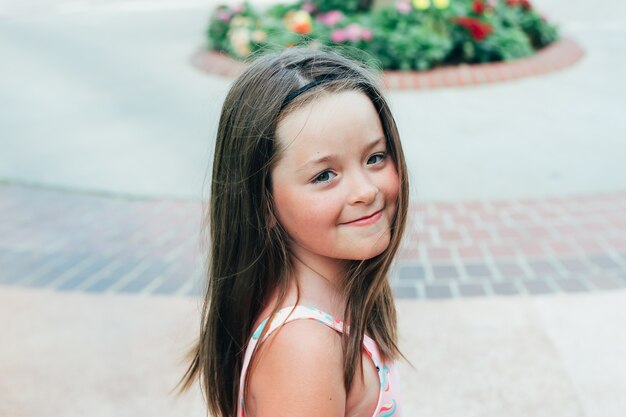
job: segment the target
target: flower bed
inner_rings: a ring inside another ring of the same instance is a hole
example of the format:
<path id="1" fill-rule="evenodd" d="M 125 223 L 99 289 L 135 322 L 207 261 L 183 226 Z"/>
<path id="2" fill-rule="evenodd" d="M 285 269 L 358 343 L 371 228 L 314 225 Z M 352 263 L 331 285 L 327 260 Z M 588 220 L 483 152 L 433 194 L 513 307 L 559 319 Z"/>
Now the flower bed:
<path id="1" fill-rule="evenodd" d="M 304 45 L 315 48 L 334 48 L 358 59 L 378 61 L 378 66 L 386 70 L 427 70 L 437 66 L 515 60 L 529 55 L 558 39 L 558 32 L 555 26 L 547 22 L 528 0 L 398 0 L 374 7 L 368 1 L 352 0 L 307 0 L 275 5 L 263 11 L 257 10 L 248 3 L 232 7 L 219 5 L 212 14 L 207 34 L 209 49 L 223 52 L 240 61 L 260 50 L 277 50 L 287 47 Z"/>

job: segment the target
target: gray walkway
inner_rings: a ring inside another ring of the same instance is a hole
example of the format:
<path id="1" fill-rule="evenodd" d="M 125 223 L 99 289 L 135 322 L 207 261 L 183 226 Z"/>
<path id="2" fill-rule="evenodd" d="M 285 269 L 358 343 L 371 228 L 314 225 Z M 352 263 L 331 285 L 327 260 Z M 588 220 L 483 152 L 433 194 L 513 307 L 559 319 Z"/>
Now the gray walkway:
<path id="1" fill-rule="evenodd" d="M 626 408 L 626 362 L 626 336 L 624 332 L 626 291 L 594 295 L 574 295 L 549 297 L 466 300 L 420 303 L 400 301 L 398 307 L 400 322 L 400 347 L 416 368 L 401 363 L 404 416 L 473 417 L 622 417 Z M 169 394 L 182 372 L 181 358 L 196 333 L 199 306 L 194 299 L 113 295 L 95 296 L 79 293 L 61 293 L 0 287 L 0 305 L 13 314 L 0 314 L 0 328 L 7 343 L 0 343 L 0 415 L 10 417 L 122 417 L 153 416 L 164 417 L 205 417 L 200 394 L 196 391 L 179 399 Z"/>
<path id="2" fill-rule="evenodd" d="M 134 195 L 201 198 L 203 177 L 210 160 L 214 130 L 228 81 L 200 73 L 189 65 L 190 56 L 201 43 L 211 2 L 185 1 L 50 1 L 35 9 L 32 2 L 9 2 L 0 13 L 0 102 L 3 108 L 0 118 L 0 178 L 30 183 Z M 393 92 L 389 94 L 403 136 L 414 184 L 413 198 L 421 201 L 529 197 L 620 191 L 626 188 L 626 169 L 622 160 L 626 152 L 626 83 L 622 82 L 626 67 L 623 46 L 626 42 L 626 24 L 616 18 L 626 12 L 625 3 L 615 0 L 601 6 L 576 4 L 564 0 L 536 1 L 538 7 L 563 24 L 564 33 L 578 39 L 588 53 L 581 63 L 566 71 L 510 83 L 473 88 L 414 92 Z"/>

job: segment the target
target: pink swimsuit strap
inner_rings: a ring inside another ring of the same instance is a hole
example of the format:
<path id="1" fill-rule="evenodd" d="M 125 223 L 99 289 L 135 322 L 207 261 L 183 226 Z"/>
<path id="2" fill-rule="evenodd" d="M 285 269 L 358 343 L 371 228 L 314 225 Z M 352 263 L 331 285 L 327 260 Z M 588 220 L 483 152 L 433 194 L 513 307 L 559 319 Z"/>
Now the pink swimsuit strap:
<path id="1" fill-rule="evenodd" d="M 378 403 L 373 417 L 400 417 L 400 404 L 399 378 L 397 368 L 394 363 L 385 363 L 382 359 L 376 342 L 365 334 L 363 344 L 364 350 L 371 359 L 378 371 L 380 386 Z M 316 320 L 339 332 L 343 332 L 343 322 L 335 319 L 330 315 L 314 307 L 298 305 L 281 308 L 275 315 L 265 335 L 264 340 L 275 330 L 281 326 L 291 321 L 303 319 Z M 269 317 L 263 320 L 253 333 L 246 349 L 240 380 L 237 417 L 245 417 L 243 409 L 244 397 L 243 385 L 253 350 L 259 341 L 260 336 L 269 321 Z"/>

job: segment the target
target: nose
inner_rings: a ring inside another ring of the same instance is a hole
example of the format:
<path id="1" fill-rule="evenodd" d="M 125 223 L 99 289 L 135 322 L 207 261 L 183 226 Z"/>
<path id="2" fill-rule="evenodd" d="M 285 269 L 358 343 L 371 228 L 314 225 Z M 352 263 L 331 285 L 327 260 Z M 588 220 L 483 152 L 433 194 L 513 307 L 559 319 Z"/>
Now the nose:
<path id="1" fill-rule="evenodd" d="M 350 204 L 361 204 L 368 205 L 374 202 L 379 191 L 379 189 L 369 176 L 365 173 L 360 172 L 353 174 L 352 180 L 349 185 L 350 189 L 350 195 L 349 200 Z"/>

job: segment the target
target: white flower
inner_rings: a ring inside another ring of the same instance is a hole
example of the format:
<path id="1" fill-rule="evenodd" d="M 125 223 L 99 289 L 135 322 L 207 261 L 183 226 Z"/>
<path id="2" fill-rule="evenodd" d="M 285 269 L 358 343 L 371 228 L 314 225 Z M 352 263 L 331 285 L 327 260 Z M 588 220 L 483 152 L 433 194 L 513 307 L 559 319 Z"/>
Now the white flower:
<path id="1" fill-rule="evenodd" d="M 245 27 L 239 28 L 231 28 L 228 35 L 229 40 L 231 45 L 233 49 L 239 56 L 244 57 L 251 53 L 250 42 L 251 38 L 251 34 L 249 29 Z"/>

